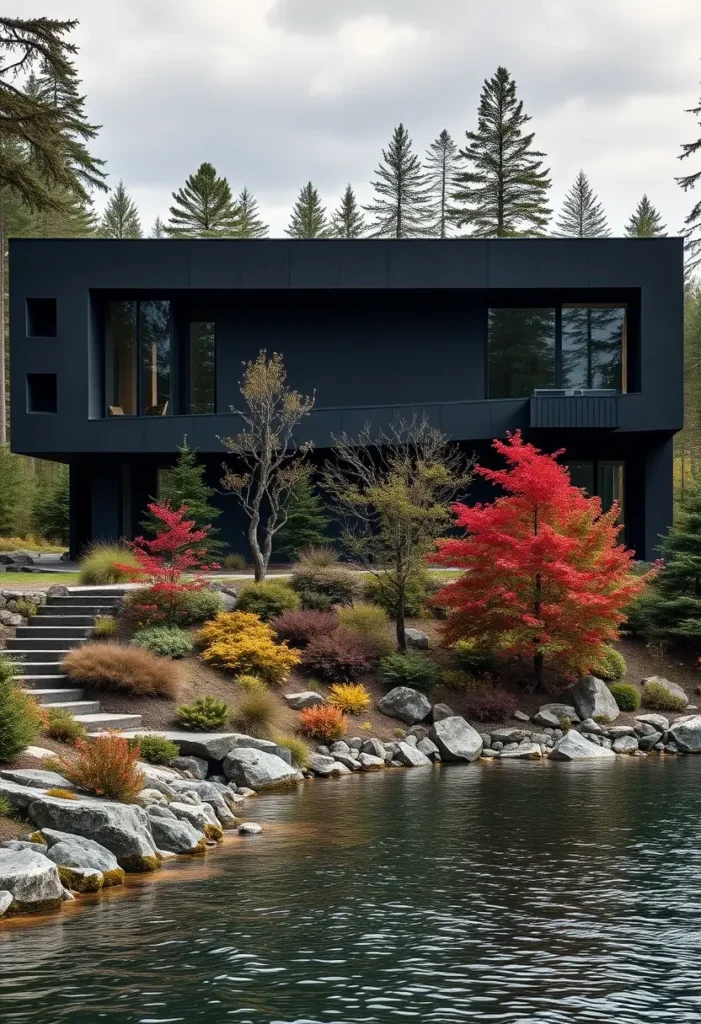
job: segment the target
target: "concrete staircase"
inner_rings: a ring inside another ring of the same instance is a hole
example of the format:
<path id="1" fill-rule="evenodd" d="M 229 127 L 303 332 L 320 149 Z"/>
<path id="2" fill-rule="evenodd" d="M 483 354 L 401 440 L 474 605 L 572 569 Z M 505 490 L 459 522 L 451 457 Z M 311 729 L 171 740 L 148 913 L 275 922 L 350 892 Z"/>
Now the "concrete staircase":
<path id="1" fill-rule="evenodd" d="M 90 638 L 97 616 L 112 614 L 120 595 L 112 590 L 71 593 L 67 596 L 50 598 L 45 606 L 41 606 L 26 626 L 17 627 L 15 637 L 9 639 L 0 654 L 15 661 L 22 672 L 17 677 L 25 690 L 29 691 L 39 704 L 62 709 L 84 725 L 89 733 L 106 730 L 137 729 L 141 726 L 142 716 L 131 714 L 111 714 L 100 711 L 100 701 L 84 699 L 84 689 L 73 687 L 61 670 L 61 664 L 68 651 L 83 644 Z"/>

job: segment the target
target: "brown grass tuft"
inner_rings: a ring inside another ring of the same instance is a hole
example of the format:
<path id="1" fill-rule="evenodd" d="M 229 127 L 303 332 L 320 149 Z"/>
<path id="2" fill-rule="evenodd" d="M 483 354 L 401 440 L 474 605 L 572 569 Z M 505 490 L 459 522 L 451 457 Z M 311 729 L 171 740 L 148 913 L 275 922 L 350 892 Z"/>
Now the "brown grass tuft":
<path id="1" fill-rule="evenodd" d="M 170 659 L 157 656 L 145 649 L 114 644 L 86 644 L 69 652 L 63 663 L 63 671 L 73 681 L 103 689 L 124 691 L 145 696 L 160 696 L 178 699 L 182 685 L 182 676 L 179 667 Z"/>

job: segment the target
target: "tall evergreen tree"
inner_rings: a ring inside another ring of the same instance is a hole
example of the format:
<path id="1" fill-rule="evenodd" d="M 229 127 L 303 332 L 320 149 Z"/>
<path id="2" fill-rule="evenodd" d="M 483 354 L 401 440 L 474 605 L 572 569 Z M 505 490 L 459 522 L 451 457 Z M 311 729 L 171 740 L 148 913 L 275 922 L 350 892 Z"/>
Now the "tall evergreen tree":
<path id="1" fill-rule="evenodd" d="M 387 150 L 382 149 L 382 159 L 375 173 L 377 179 L 373 184 L 375 200 L 363 208 L 375 219 L 370 227 L 371 237 L 405 238 L 428 235 L 431 231 L 431 211 L 430 184 L 422 169 L 418 156 L 412 152 L 412 143 L 405 126 L 401 123 L 395 128 Z"/>
<path id="2" fill-rule="evenodd" d="M 263 221 L 259 214 L 257 199 L 245 186 L 238 198 L 239 218 L 239 237 L 250 239 L 255 239 L 267 237 L 269 230 L 268 226 Z"/>
<path id="3" fill-rule="evenodd" d="M 687 266 L 691 269 L 695 269 L 701 262 L 701 199 L 699 199 L 685 219 L 686 233 Z M 701 169 L 690 174 L 676 178 L 677 182 L 684 191 L 693 190 L 701 179 Z M 683 144 L 679 159 L 684 160 L 701 152 L 701 137 L 694 142 Z M 685 111 L 696 117 L 701 128 L 701 100 L 698 106 Z"/>
<path id="4" fill-rule="evenodd" d="M 310 180 L 301 190 L 293 208 L 289 226 L 285 232 L 292 238 L 303 239 L 324 238 L 329 237 L 330 232 L 325 209 L 321 204 L 320 198 L 317 190 Z"/>
<path id="5" fill-rule="evenodd" d="M 178 449 L 178 456 L 175 463 L 163 476 L 157 500 L 162 503 L 169 499 L 174 510 L 186 505 L 188 510 L 186 518 L 193 520 L 197 529 L 212 525 L 213 521 L 221 515 L 221 511 L 210 500 L 216 491 L 204 482 L 205 466 L 197 461 L 197 450 L 190 447 L 186 436 Z M 204 547 L 211 556 L 224 547 L 221 541 L 216 540 L 217 529 L 212 529 L 200 546 Z M 149 512 L 142 525 L 153 534 L 164 528 L 162 523 Z"/>
<path id="6" fill-rule="evenodd" d="M 324 504 L 310 478 L 306 476 L 299 480 L 292 489 L 286 522 L 275 537 L 275 551 L 294 559 L 302 548 L 313 545 L 319 545 L 328 542 L 328 528 L 330 520 L 326 513 Z"/>
<path id="7" fill-rule="evenodd" d="M 625 228 L 626 235 L 630 237 L 666 237 L 667 233 L 666 226 L 661 221 L 661 215 L 650 202 L 646 194 L 644 194 L 627 224 Z"/>
<path id="8" fill-rule="evenodd" d="M 0 501 L 0 536 L 24 536 L 29 532 L 31 525 L 31 512 L 34 489 L 30 461 L 22 456 L 11 453 L 8 445 L 4 444 L 0 446 Z"/>
<path id="9" fill-rule="evenodd" d="M 430 186 L 434 205 L 433 214 L 433 233 L 443 239 L 449 235 L 451 226 L 449 209 L 451 198 L 455 185 L 455 177 L 457 168 L 458 148 L 450 134 L 444 129 L 428 149 L 425 162 L 426 173 Z"/>
<path id="10" fill-rule="evenodd" d="M 137 207 L 127 191 L 121 178 L 116 188 L 111 194 L 102 217 L 100 233 L 103 237 L 118 239 L 134 239 L 142 237 L 142 231 Z"/>
<path id="11" fill-rule="evenodd" d="M 218 176 L 212 164 L 206 162 L 201 164 L 196 173 L 188 177 L 184 186 L 173 193 L 174 205 L 170 207 L 170 217 L 165 229 L 167 235 L 171 237 L 231 237 L 237 234 L 239 227 L 239 211 L 233 200 L 230 186 L 226 178 Z"/>
<path id="12" fill-rule="evenodd" d="M 610 235 L 606 215 L 602 205 L 593 190 L 584 171 L 580 169 L 571 188 L 565 198 L 561 212 L 556 225 L 555 234 L 560 237 L 577 237 L 581 238 L 604 237 Z"/>
<path id="13" fill-rule="evenodd" d="M 332 216 L 333 233 L 336 237 L 350 239 L 362 237 L 366 229 L 364 218 L 357 202 L 353 188 L 349 183 L 344 192 L 339 206 Z"/>
<path id="14" fill-rule="evenodd" d="M 45 539 L 67 545 L 69 541 L 70 518 L 69 497 L 69 467 L 65 465 L 58 465 L 50 479 L 37 486 L 35 491 L 32 512 L 34 532 Z"/>
<path id="15" fill-rule="evenodd" d="M 165 237 L 165 227 L 161 217 L 157 215 L 148 238 L 155 239 L 160 239 Z"/>
<path id="16" fill-rule="evenodd" d="M 524 134 L 524 128 L 531 118 L 523 112 L 523 102 L 517 99 L 515 82 L 505 67 L 500 66 L 492 78 L 484 82 L 479 104 L 477 131 L 466 133 L 467 144 L 459 154 L 466 167 L 458 171 L 456 188 L 453 194 L 455 220 L 458 225 L 467 225 L 471 234 L 477 237 L 510 237 L 522 235 L 543 235 L 552 211 L 548 208 L 549 170 L 543 168 L 544 153 L 533 149 L 534 133 Z"/>

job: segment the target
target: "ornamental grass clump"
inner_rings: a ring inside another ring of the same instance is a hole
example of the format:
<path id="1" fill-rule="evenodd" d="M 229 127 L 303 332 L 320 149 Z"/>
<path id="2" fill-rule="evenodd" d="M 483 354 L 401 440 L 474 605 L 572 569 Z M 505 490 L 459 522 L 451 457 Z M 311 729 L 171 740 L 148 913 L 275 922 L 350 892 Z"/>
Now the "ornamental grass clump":
<path id="1" fill-rule="evenodd" d="M 118 623 L 115 617 L 108 615 L 100 615 L 95 618 L 92 634 L 94 639 L 109 639 L 115 637 L 118 631 Z"/>
<path id="2" fill-rule="evenodd" d="M 185 630 L 178 627 L 155 626 L 143 630 L 137 631 L 132 640 L 132 645 L 148 650 L 157 655 L 174 659 L 180 659 L 192 653 L 194 645 L 191 635 Z"/>
<path id="3" fill-rule="evenodd" d="M 190 703 L 181 705 L 177 710 L 176 715 L 179 722 L 184 728 L 202 731 L 216 731 L 229 726 L 231 713 L 226 703 L 208 695 L 197 699 Z"/>
<path id="4" fill-rule="evenodd" d="M 328 635 L 337 629 L 339 624 L 339 617 L 333 612 L 304 609 L 286 611 L 278 617 L 272 620 L 270 624 L 276 635 L 278 641 L 287 641 L 293 648 L 302 649 L 307 647 L 312 640 L 319 636 Z"/>
<path id="5" fill-rule="evenodd" d="M 286 643 L 278 644 L 274 643 L 274 632 L 268 624 L 262 622 L 258 616 L 247 612 L 236 611 L 221 613 L 200 631 L 197 638 L 202 650 L 202 659 L 216 667 L 240 674 L 256 674 L 269 683 L 276 683 L 282 680 L 301 659 L 299 653 L 289 648 Z"/>
<path id="6" fill-rule="evenodd" d="M 338 708 L 345 713 L 353 715 L 358 715 L 368 710 L 372 704 L 372 698 L 366 687 L 362 684 L 345 683 L 347 684 L 334 684 L 331 688 L 328 700 L 331 705 Z"/>
<path id="7" fill-rule="evenodd" d="M 4 659 L 0 659 L 0 763 L 5 763 L 10 761 L 34 741 L 45 721 L 35 701 L 23 691 L 13 678 L 18 669 Z"/>
<path id="8" fill-rule="evenodd" d="M 390 619 L 384 609 L 374 604 L 366 602 L 359 602 L 350 607 L 340 608 L 338 614 L 338 620 L 341 626 L 358 637 L 365 648 L 373 655 L 378 658 L 388 654 L 393 650 L 394 645 L 389 634 Z"/>
<path id="9" fill-rule="evenodd" d="M 435 686 L 436 678 L 436 667 L 433 661 L 425 655 L 414 652 L 388 654 L 381 662 L 380 669 L 383 681 L 388 690 L 398 686 L 404 686 L 424 692 L 428 692 Z"/>
<path id="10" fill-rule="evenodd" d="M 46 709 L 47 721 L 42 731 L 49 737 L 59 742 L 74 746 L 77 740 L 86 738 L 87 732 L 84 725 L 76 720 L 70 713 L 62 709 L 49 706 Z"/>
<path id="11" fill-rule="evenodd" d="M 679 695 L 672 693 L 665 687 L 661 684 L 656 682 L 647 682 L 643 689 L 643 702 L 646 707 L 653 710 L 666 711 L 681 711 L 685 709 L 687 705 L 686 699 Z"/>
<path id="12" fill-rule="evenodd" d="M 371 667 L 374 659 L 356 635 L 340 626 L 330 634 L 318 636 L 311 641 L 302 653 L 302 668 L 308 674 L 325 681 L 355 681 Z"/>
<path id="13" fill-rule="evenodd" d="M 267 733 L 277 718 L 279 711 L 279 706 L 272 693 L 264 687 L 252 689 L 242 695 L 236 704 L 232 716 L 232 723 L 239 730 L 250 735 L 261 736 Z"/>
<path id="14" fill-rule="evenodd" d="M 78 579 L 80 585 L 104 585 L 128 582 L 138 570 L 138 561 L 130 549 L 124 545 L 104 543 L 98 543 L 91 546 L 81 560 Z"/>
<path id="15" fill-rule="evenodd" d="M 118 644 L 89 643 L 69 651 L 62 664 L 63 671 L 71 681 L 87 684 L 100 689 L 126 691 L 135 695 L 177 698 L 181 689 L 182 677 L 179 668 L 169 659 L 159 657 L 147 650 Z"/>
<path id="16" fill-rule="evenodd" d="M 362 577 L 354 571 L 346 569 L 339 565 L 319 565 L 301 559 L 292 566 L 291 586 L 301 597 L 304 605 L 304 595 L 308 593 L 322 595 L 328 599 L 332 604 L 349 605 L 360 595 L 363 586 Z"/>
<path id="17" fill-rule="evenodd" d="M 136 763 L 140 760 L 140 746 L 130 744 L 128 739 L 115 733 L 97 736 L 91 741 L 77 740 L 75 754 L 70 757 L 63 755 L 51 761 L 51 765 L 69 781 L 78 787 L 99 796 L 126 803 L 133 802 L 146 783 L 144 775 Z"/>
<path id="18" fill-rule="evenodd" d="M 326 743 L 341 739 L 348 729 L 348 721 L 339 708 L 332 706 L 318 705 L 303 710 L 300 714 L 300 729 L 303 734 L 309 737 Z"/>
<path id="19" fill-rule="evenodd" d="M 179 756 L 179 747 L 172 741 L 159 735 L 145 734 L 130 739 L 130 743 L 139 747 L 141 760 L 156 765 L 167 765 L 175 758 Z"/>
<path id="20" fill-rule="evenodd" d="M 633 684 L 622 683 L 610 683 L 609 690 L 621 711 L 635 711 L 640 707 L 641 699 L 640 694 Z"/>
<path id="21" fill-rule="evenodd" d="M 288 748 L 291 752 L 293 764 L 300 769 L 304 769 L 309 765 L 312 754 L 312 752 L 304 740 L 293 734 L 287 734 L 275 733 L 270 737 L 278 746 Z"/>
<path id="22" fill-rule="evenodd" d="M 250 612 L 258 615 L 265 623 L 281 615 L 286 611 L 300 607 L 300 598 L 286 582 L 270 580 L 256 583 L 249 583 L 242 588 L 237 599 L 236 609 L 243 612 Z"/>

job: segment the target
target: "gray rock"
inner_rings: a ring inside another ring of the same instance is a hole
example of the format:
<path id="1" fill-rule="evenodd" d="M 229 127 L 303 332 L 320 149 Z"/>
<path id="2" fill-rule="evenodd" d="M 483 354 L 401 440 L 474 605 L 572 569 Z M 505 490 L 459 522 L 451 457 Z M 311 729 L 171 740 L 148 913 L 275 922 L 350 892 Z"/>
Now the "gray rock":
<path id="1" fill-rule="evenodd" d="M 516 710 L 513 715 L 513 718 L 518 721 L 524 723 L 530 722 L 530 718 L 528 714 L 520 710 Z"/>
<path id="2" fill-rule="evenodd" d="M 411 736 L 415 737 L 417 741 L 424 738 L 428 737 L 429 731 L 429 727 L 426 725 L 413 725 L 407 732 L 407 738 Z"/>
<path id="3" fill-rule="evenodd" d="M 500 751 L 487 747 L 482 749 L 480 756 L 482 758 L 489 759 L 493 759 L 500 758 L 501 754 Z"/>
<path id="4" fill-rule="evenodd" d="M 402 742 L 408 745 L 416 747 L 418 742 L 416 735 L 408 734 Z"/>
<path id="5" fill-rule="evenodd" d="M 350 748 L 348 744 L 342 740 L 338 740 L 331 744 L 330 751 L 332 755 L 336 756 L 339 754 L 350 755 Z"/>
<path id="6" fill-rule="evenodd" d="M 178 854 L 198 853 L 204 849 L 205 835 L 186 821 L 152 816 L 150 823 L 154 839 L 159 849 Z"/>
<path id="7" fill-rule="evenodd" d="M 632 736 L 635 734 L 635 730 L 633 726 L 625 725 L 621 725 L 619 726 L 613 726 L 606 729 L 606 735 L 613 740 L 623 736 Z"/>
<path id="8" fill-rule="evenodd" d="M 41 843 L 35 843 L 30 841 L 20 840 L 9 840 L 0 844 L 0 847 L 17 851 L 28 849 L 28 850 L 46 855 L 46 845 Z"/>
<path id="9" fill-rule="evenodd" d="M 560 719 L 553 712 L 541 709 L 533 716 L 533 721 L 538 725 L 542 727 L 557 728 L 559 725 Z"/>
<path id="10" fill-rule="evenodd" d="M 29 804 L 28 813 L 31 821 L 42 830 L 49 828 L 92 839 L 113 853 L 123 868 L 141 870 L 149 863 L 144 858 L 153 860 L 157 854 L 157 847 L 150 829 L 150 820 L 143 809 L 135 805 L 127 805 L 98 800 L 82 801 L 71 801 L 40 797 Z"/>
<path id="11" fill-rule="evenodd" d="M 649 736 L 659 731 L 655 729 L 655 727 L 648 723 L 644 722 L 638 722 L 634 728 L 635 734 L 641 737 Z"/>
<path id="12" fill-rule="evenodd" d="M 244 786 L 236 786 L 235 790 L 237 794 L 243 796 L 245 799 L 249 797 L 256 797 L 256 791 L 250 787 Z"/>
<path id="13" fill-rule="evenodd" d="M 170 800 L 175 798 L 176 792 L 171 783 L 174 781 L 179 781 L 179 777 L 165 776 L 156 766 L 148 765 L 139 761 L 139 765 L 144 776 L 144 790 L 155 790 L 159 792 L 166 798 Z"/>
<path id="14" fill-rule="evenodd" d="M 255 749 L 279 757 L 289 765 L 292 765 L 292 756 L 289 748 L 281 746 L 270 740 L 260 738 L 237 733 L 235 734 L 237 742 L 235 749 Z"/>
<path id="15" fill-rule="evenodd" d="M 349 754 L 340 753 L 335 755 L 336 761 L 337 761 L 344 765 L 352 771 L 358 771 L 361 769 L 361 765 L 357 758 Z"/>
<path id="16" fill-rule="evenodd" d="M 525 736 L 523 729 L 513 728 L 497 728 L 491 732 L 492 743 L 496 740 L 504 743 L 504 744 L 521 742 Z"/>
<path id="17" fill-rule="evenodd" d="M 288 693 L 283 695 L 284 699 L 292 710 L 302 710 L 306 708 L 313 707 L 324 703 L 324 697 L 320 694 L 314 691 L 304 691 L 297 693 Z"/>
<path id="18" fill-rule="evenodd" d="M 378 710 L 389 716 L 397 718 L 410 725 L 416 724 L 426 719 L 431 712 L 431 705 L 426 696 L 418 691 L 407 686 L 400 686 L 392 689 L 379 701 L 377 706 Z"/>
<path id="19" fill-rule="evenodd" d="M 126 731 L 121 733 L 128 738 L 146 735 L 157 735 L 172 740 L 179 748 L 181 755 L 193 755 L 209 761 L 221 761 L 231 749 L 237 745 L 237 734 L 231 732 L 221 733 L 211 733 L 203 732 L 151 730 L 141 729 L 137 731 Z"/>
<path id="20" fill-rule="evenodd" d="M 361 766 L 361 770 L 365 772 L 370 771 L 374 771 L 384 769 L 385 765 L 384 759 L 368 753 L 360 752 L 358 756 L 358 760 Z"/>
<path id="21" fill-rule="evenodd" d="M 579 721 L 580 717 L 575 708 L 571 703 L 556 702 L 542 705 L 538 710 L 539 712 L 548 712 L 555 716 L 557 720 L 557 726 L 562 718 L 569 718 L 573 724 Z"/>
<path id="22" fill-rule="evenodd" d="M 637 738 L 633 735 L 625 734 L 627 735 L 620 735 L 613 740 L 612 748 L 614 753 L 623 754 L 631 754 L 637 751 L 639 747 Z"/>
<path id="23" fill-rule="evenodd" d="M 612 749 L 613 741 L 609 737 L 601 736 L 599 738 L 601 746 L 606 748 L 610 750 Z"/>
<path id="24" fill-rule="evenodd" d="M 0 918 L 2 918 L 14 901 L 12 893 L 2 889 L 0 892 Z"/>
<path id="25" fill-rule="evenodd" d="M 446 704 L 442 703 L 433 704 L 432 711 L 432 721 L 435 722 L 455 716 L 454 710 Z"/>
<path id="26" fill-rule="evenodd" d="M 188 792 L 196 794 L 202 802 L 209 804 L 213 809 L 223 829 L 233 829 L 238 823 L 232 812 L 234 801 L 229 804 L 231 793 L 227 787 L 215 782 L 195 780 L 178 780 L 174 785 L 178 799 L 182 800 L 183 795 Z"/>
<path id="27" fill-rule="evenodd" d="M 30 850 L 16 851 L 0 847 L 0 891 L 12 893 L 13 903 L 18 904 L 18 910 L 29 912 L 51 908 L 61 903 L 63 888 L 56 864 L 43 855 Z"/>
<path id="28" fill-rule="evenodd" d="M 405 742 L 399 742 L 397 750 L 394 759 L 399 761 L 402 764 L 408 767 L 430 766 L 431 762 L 427 756 L 419 750 L 417 746 L 413 746 Z"/>
<path id="29" fill-rule="evenodd" d="M 689 702 L 688 698 L 682 687 L 675 683 L 663 677 L 657 676 L 653 676 L 642 680 L 642 695 L 643 703 L 645 703 L 647 690 L 650 685 L 660 686 L 671 696 L 683 699 L 685 707 Z"/>
<path id="30" fill-rule="evenodd" d="M 637 716 L 636 717 L 636 722 L 648 724 L 657 730 L 663 733 L 667 732 L 670 724 L 669 720 L 666 716 L 656 713 L 647 713 Z"/>
<path id="31" fill-rule="evenodd" d="M 421 630 L 413 628 L 405 628 L 405 634 L 408 648 L 411 648 L 421 650 L 427 650 L 429 647 L 429 639 L 426 633 Z"/>
<path id="32" fill-rule="evenodd" d="M 496 751 L 498 753 L 500 753 L 504 746 L 504 744 L 499 741 L 496 741 L 494 745 L 490 748 Z"/>
<path id="33" fill-rule="evenodd" d="M 662 733 L 654 731 L 652 733 L 639 737 L 638 742 L 640 750 L 649 751 L 653 749 L 658 749 L 661 744 L 662 737 Z"/>
<path id="34" fill-rule="evenodd" d="M 77 868 L 90 868 L 101 872 L 112 871 L 118 867 L 117 858 L 112 852 L 100 844 L 91 839 L 81 836 L 74 835 L 50 828 L 42 829 L 42 835 L 46 841 L 45 855 L 58 865 Z"/>
<path id="35" fill-rule="evenodd" d="M 309 759 L 308 768 L 316 774 L 325 774 L 327 769 L 335 763 L 335 758 L 330 755 L 325 755 L 317 753 L 313 753 Z"/>
<path id="36" fill-rule="evenodd" d="M 33 745 L 29 745 L 24 751 L 24 755 L 27 756 L 42 760 L 48 757 L 52 758 L 56 756 L 54 751 L 49 749 Z"/>
<path id="37" fill-rule="evenodd" d="M 549 757 L 554 760 L 569 761 L 588 759 L 606 759 L 614 761 L 616 757 L 611 750 L 597 745 L 572 728 L 563 736 L 549 752 Z"/>
<path id="38" fill-rule="evenodd" d="M 252 822 L 247 822 L 240 825 L 238 829 L 238 834 L 245 837 L 256 835 L 262 833 L 262 827 L 260 824 Z"/>
<path id="39" fill-rule="evenodd" d="M 455 716 L 433 723 L 430 732 L 430 737 L 439 749 L 442 759 L 446 761 L 464 761 L 471 762 L 480 756 L 483 744 L 479 733 L 460 716 Z"/>
<path id="40" fill-rule="evenodd" d="M 675 742 L 669 742 L 664 745 L 664 752 L 671 754 L 679 754 L 679 748 Z"/>
<path id="41" fill-rule="evenodd" d="M 373 737 L 364 741 L 361 748 L 363 753 L 372 755 L 376 757 L 384 759 L 386 755 L 386 751 L 382 742 L 377 738 Z"/>
<path id="42" fill-rule="evenodd" d="M 542 758 L 542 753 L 540 745 L 535 743 L 528 743 L 519 744 L 516 749 L 509 750 L 505 749 L 501 752 L 500 757 L 503 760 L 516 759 L 522 759 L 533 760 Z"/>
<path id="43" fill-rule="evenodd" d="M 582 676 L 577 683 L 566 691 L 565 695 L 574 707 L 579 718 L 584 720 L 604 717 L 613 722 L 620 716 L 620 709 L 604 681 L 592 675 Z"/>
<path id="44" fill-rule="evenodd" d="M 519 744 L 515 742 L 511 742 L 503 745 L 503 751 L 508 752 L 518 749 Z M 496 742 L 501 742 L 500 740 Z"/>
<path id="45" fill-rule="evenodd" d="M 431 760 L 433 761 L 440 760 L 440 752 L 436 744 L 428 737 L 427 737 L 420 740 L 417 745 L 417 749 Z"/>
<path id="46" fill-rule="evenodd" d="M 238 785 L 247 785 L 258 791 L 295 783 L 299 777 L 299 773 L 278 756 L 251 748 L 237 748 L 229 752 L 223 762 L 224 775 Z"/>
<path id="47" fill-rule="evenodd" d="M 172 767 L 176 768 L 182 771 L 189 771 L 195 779 L 204 780 L 207 778 L 209 767 L 208 761 L 202 758 L 192 755 L 190 756 L 181 756 L 174 759 L 171 763 Z"/>
<path id="48" fill-rule="evenodd" d="M 319 744 L 316 749 L 318 753 L 324 756 L 330 756 L 330 748 L 324 744 Z"/>
<path id="49" fill-rule="evenodd" d="M 579 727 L 581 732 L 600 735 L 603 731 L 601 725 L 592 719 L 585 719 Z"/>
<path id="50" fill-rule="evenodd" d="M 203 803 L 196 806 L 182 802 L 174 801 L 169 804 L 169 809 L 178 820 L 189 822 L 194 828 L 204 834 L 207 825 L 212 825 L 219 826 L 219 821 L 213 809 L 209 804 Z"/>
<path id="51" fill-rule="evenodd" d="M 362 747 L 364 740 L 360 737 L 353 737 L 348 741 L 350 749 L 360 751 Z"/>
<path id="52" fill-rule="evenodd" d="M 167 805 L 168 801 L 167 797 L 157 789 L 147 788 L 140 791 L 136 798 L 136 803 L 145 808 L 154 804 L 161 805 Z"/>
<path id="53" fill-rule="evenodd" d="M 6 769 L 0 771 L 0 778 L 20 785 L 44 790 L 54 788 L 62 788 L 74 792 L 78 789 L 61 775 L 55 772 L 41 769 Z"/>
<path id="54" fill-rule="evenodd" d="M 679 751 L 686 753 L 701 753 L 701 716 L 693 715 L 678 719 L 670 725 L 669 734 L 671 742 L 675 744 Z"/>
<path id="55" fill-rule="evenodd" d="M 146 812 L 149 818 L 154 817 L 158 817 L 171 819 L 175 819 L 176 815 L 171 811 L 169 806 L 154 804 L 146 807 Z"/>

